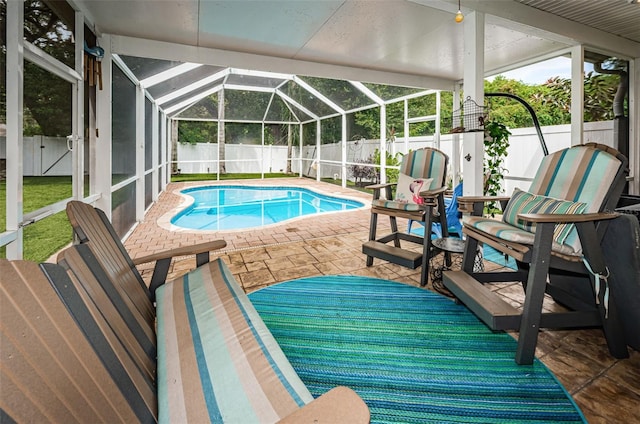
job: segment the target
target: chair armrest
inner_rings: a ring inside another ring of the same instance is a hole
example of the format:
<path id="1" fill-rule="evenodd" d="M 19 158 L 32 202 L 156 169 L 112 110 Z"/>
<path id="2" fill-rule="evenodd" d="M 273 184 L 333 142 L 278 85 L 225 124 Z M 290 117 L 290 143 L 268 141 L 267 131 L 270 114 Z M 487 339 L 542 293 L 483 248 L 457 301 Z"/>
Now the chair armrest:
<path id="1" fill-rule="evenodd" d="M 445 193 L 448 189 L 446 186 L 442 186 L 442 187 L 430 190 L 422 191 L 419 194 L 420 197 L 436 197 L 441 194 Z"/>
<path id="2" fill-rule="evenodd" d="M 346 387 L 340 386 L 333 389 L 287 416 L 278 422 L 280 424 L 295 424 L 304 423 L 331 424 L 335 423 L 366 424 L 370 423 L 370 415 L 368 407 L 360 397 L 352 390 Z"/>
<path id="3" fill-rule="evenodd" d="M 370 185 L 363 187 L 366 189 L 374 190 L 378 190 L 384 188 L 397 185 L 397 183 L 386 183 L 382 184 L 376 184 Z"/>
<path id="4" fill-rule="evenodd" d="M 473 213 L 474 209 L 474 205 L 478 204 L 482 204 L 492 202 L 507 202 L 510 200 L 510 196 L 460 196 L 457 198 L 459 207 L 459 211 L 465 213 Z"/>
<path id="5" fill-rule="evenodd" d="M 159 261 L 165 259 L 170 259 L 174 257 L 181 256 L 197 255 L 198 254 L 220 249 L 226 247 L 226 242 L 223 240 L 214 240 L 216 241 L 207 242 L 195 245 L 185 246 L 165 251 L 160 252 L 145 256 L 133 259 L 134 266 L 155 261 Z"/>
<path id="6" fill-rule="evenodd" d="M 551 222 L 556 223 L 574 223 L 596 221 L 616 218 L 620 214 L 613 212 L 605 212 L 601 213 L 573 214 L 518 214 L 517 217 L 521 220 L 538 223 L 547 223 Z"/>
<path id="7" fill-rule="evenodd" d="M 227 243 L 223 240 L 214 240 L 216 241 L 207 242 L 195 245 L 186 246 L 157 253 L 138 258 L 133 261 L 134 265 L 144 264 L 149 262 L 156 261 L 149 287 L 150 298 L 155 301 L 155 290 L 160 286 L 165 283 L 169 270 L 171 262 L 174 257 L 196 255 L 196 266 L 200 266 L 209 262 L 209 252 L 213 250 L 217 250 L 225 247 Z"/>

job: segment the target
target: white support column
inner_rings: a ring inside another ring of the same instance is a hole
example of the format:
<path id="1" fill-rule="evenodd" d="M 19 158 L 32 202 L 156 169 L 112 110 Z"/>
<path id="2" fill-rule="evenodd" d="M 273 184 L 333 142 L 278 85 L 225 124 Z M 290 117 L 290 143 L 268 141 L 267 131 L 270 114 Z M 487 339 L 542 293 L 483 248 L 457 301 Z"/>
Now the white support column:
<path id="1" fill-rule="evenodd" d="M 304 164 L 303 157 L 303 124 L 299 124 L 299 156 L 298 160 L 299 164 L 299 177 L 302 178 L 303 176 L 303 168 Z"/>
<path id="2" fill-rule="evenodd" d="M 24 67 L 23 62 L 24 40 L 24 2 L 10 1 L 7 3 L 6 36 L 6 153 L 6 231 L 15 233 L 15 239 L 6 245 L 6 259 L 23 259 L 23 230 L 21 226 L 23 218 L 23 114 L 23 83 Z"/>
<path id="3" fill-rule="evenodd" d="M 84 151 L 85 147 L 84 116 L 84 82 L 80 80 L 73 85 L 76 89 L 74 98 L 72 102 L 72 115 L 76 122 L 73 122 L 72 183 L 73 198 L 82 200 L 84 197 Z M 76 43 L 75 50 L 75 70 L 79 75 L 83 75 L 83 60 L 84 56 L 83 43 Z M 75 38 L 78 40 L 84 40 L 84 15 L 80 12 L 75 12 Z"/>
<path id="4" fill-rule="evenodd" d="M 386 151 L 387 153 L 386 144 L 386 106 L 384 103 L 380 108 L 380 144 L 379 142 L 380 150 L 380 179 L 379 183 L 386 183 Z"/>
<path id="5" fill-rule="evenodd" d="M 571 50 L 571 146 L 582 144 L 583 139 L 584 113 L 584 46 L 574 46 Z"/>
<path id="6" fill-rule="evenodd" d="M 167 141 L 171 139 L 167 135 L 168 128 L 166 115 L 163 113 L 161 113 L 160 118 L 160 123 L 159 146 L 161 150 L 160 156 L 160 160 L 161 184 L 160 191 L 164 191 L 167 185 L 170 181 L 170 172 L 168 172 L 168 168 L 170 165 L 168 158 L 170 158 L 170 145 Z"/>
<path id="7" fill-rule="evenodd" d="M 261 158 L 260 163 L 261 175 L 261 179 L 264 179 L 264 171 L 265 165 L 264 167 L 265 152 L 264 154 L 265 148 L 265 125 L 263 121 L 261 124 Z"/>
<path id="8" fill-rule="evenodd" d="M 481 107 L 484 103 L 484 88 L 483 84 L 484 68 L 484 13 L 474 11 L 464 18 L 464 97 L 469 97 Z M 483 195 L 483 161 L 484 155 L 483 132 L 463 133 L 463 153 L 464 195 Z"/>
<path id="9" fill-rule="evenodd" d="M 408 120 L 409 118 L 409 114 L 408 99 L 405 99 L 403 103 L 404 103 L 404 154 L 408 153 L 409 149 L 409 136 L 410 128 Z M 396 154 L 395 150 L 393 153 Z"/>
<path id="10" fill-rule="evenodd" d="M 456 187 L 460 180 L 461 166 L 460 160 L 461 156 L 460 151 L 460 135 L 455 132 L 452 136 L 452 158 L 451 158 L 453 177 L 452 179 L 453 183 L 453 187 Z M 460 84 L 456 84 L 453 93 L 453 110 L 457 110 L 460 106 L 460 96 L 461 88 Z M 460 126 L 460 122 L 452 122 L 452 128 Z"/>
<path id="11" fill-rule="evenodd" d="M 152 105 L 152 126 L 151 124 L 152 133 L 152 198 L 154 202 L 158 199 L 160 188 L 158 183 L 159 167 L 160 164 L 158 159 L 159 157 L 160 147 L 159 122 L 159 111 L 157 103 L 153 102 Z"/>
<path id="12" fill-rule="evenodd" d="M 322 167 L 320 162 L 321 160 L 321 122 L 318 118 L 316 121 L 316 148 L 317 152 L 316 161 L 316 181 L 320 181 L 321 177 L 320 176 Z"/>
<path id="13" fill-rule="evenodd" d="M 440 135 L 441 130 L 440 126 L 441 120 L 441 92 L 437 90 L 436 95 L 436 112 L 435 129 L 434 140 L 436 148 L 441 149 L 441 133 Z"/>
<path id="14" fill-rule="evenodd" d="M 109 35 L 105 35 L 99 39 L 100 46 L 104 48 L 105 52 L 102 63 L 103 90 L 96 90 L 96 140 L 95 155 L 98 159 L 95 163 L 95 177 L 97 194 L 101 194 L 99 198 L 96 202 L 96 206 L 103 210 L 110 220 L 112 213 L 111 181 L 112 179 L 112 126 L 112 69 L 113 63 L 111 53 L 111 44 Z"/>
<path id="15" fill-rule="evenodd" d="M 346 163 L 347 159 L 347 115 L 343 113 L 341 117 L 341 130 L 342 135 L 341 148 L 342 153 L 341 168 L 341 186 L 346 189 L 347 167 Z"/>
<path id="16" fill-rule="evenodd" d="M 135 112 L 136 116 L 136 150 L 136 179 L 135 183 L 136 189 L 136 219 L 139 223 L 144 219 L 145 205 L 145 99 L 144 90 L 140 85 L 136 85 L 136 108 Z"/>

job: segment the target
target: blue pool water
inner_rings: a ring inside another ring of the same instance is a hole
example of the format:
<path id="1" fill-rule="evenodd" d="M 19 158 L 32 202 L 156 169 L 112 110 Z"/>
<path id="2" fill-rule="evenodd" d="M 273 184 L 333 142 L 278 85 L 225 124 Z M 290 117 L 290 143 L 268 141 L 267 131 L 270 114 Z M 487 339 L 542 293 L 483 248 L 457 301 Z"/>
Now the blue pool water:
<path id="1" fill-rule="evenodd" d="M 239 229 L 257 227 L 276 223 L 301 216 L 322 213 L 350 210 L 363 207 L 363 203 L 352 200 L 323 195 L 307 189 L 292 187 L 257 187 L 224 185 L 200 187 L 183 190 L 182 193 L 194 197 L 194 203 L 171 219 L 173 225 L 185 228 L 204 230 L 220 230 Z"/>

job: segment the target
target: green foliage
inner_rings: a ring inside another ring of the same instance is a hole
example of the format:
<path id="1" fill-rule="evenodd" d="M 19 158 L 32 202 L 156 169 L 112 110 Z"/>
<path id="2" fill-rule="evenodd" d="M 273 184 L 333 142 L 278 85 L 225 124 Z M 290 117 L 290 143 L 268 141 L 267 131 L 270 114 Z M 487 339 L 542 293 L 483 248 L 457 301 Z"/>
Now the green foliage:
<path id="1" fill-rule="evenodd" d="M 484 147 L 485 151 L 484 158 L 484 171 L 485 175 L 484 190 L 485 195 L 495 196 L 500 194 L 505 173 L 508 172 L 504 167 L 504 163 L 509 145 L 509 137 L 511 134 L 506 126 L 498 121 L 493 120 L 485 123 L 484 140 Z M 492 204 L 488 208 L 494 208 L 498 205 Z"/>
<path id="2" fill-rule="evenodd" d="M 218 127 L 217 122 L 203 121 L 179 121 L 178 126 L 178 141 L 184 143 L 194 144 L 198 143 L 217 142 L 217 135 Z"/>

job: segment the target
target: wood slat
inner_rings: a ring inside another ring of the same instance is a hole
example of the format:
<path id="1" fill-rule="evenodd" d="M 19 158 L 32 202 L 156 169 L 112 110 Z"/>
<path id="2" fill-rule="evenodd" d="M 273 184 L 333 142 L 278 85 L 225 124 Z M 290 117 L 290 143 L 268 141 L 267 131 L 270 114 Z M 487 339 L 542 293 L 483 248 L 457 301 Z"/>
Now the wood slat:
<path id="1" fill-rule="evenodd" d="M 0 393 L 0 407 L 13 421 L 21 422 L 83 423 L 92 422 L 134 422 L 139 421 L 127 400 L 112 379 L 107 370 L 37 265 L 30 262 L 0 260 L 0 327 L 1 345 L 0 378 L 2 382 Z"/>

